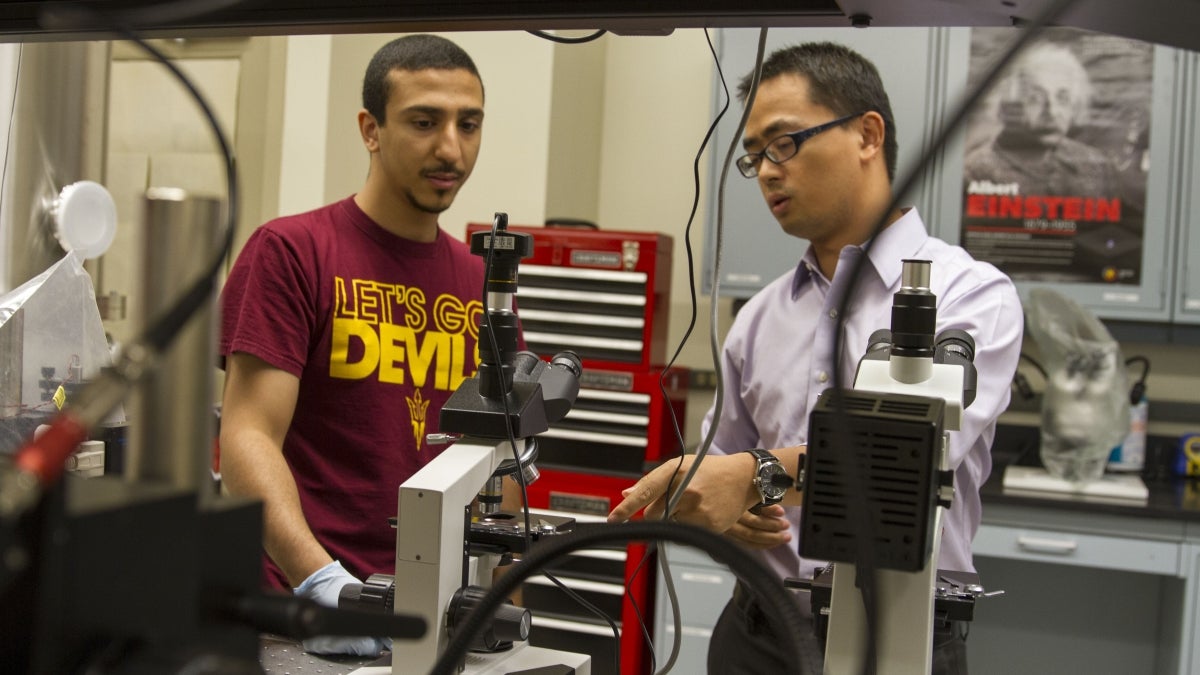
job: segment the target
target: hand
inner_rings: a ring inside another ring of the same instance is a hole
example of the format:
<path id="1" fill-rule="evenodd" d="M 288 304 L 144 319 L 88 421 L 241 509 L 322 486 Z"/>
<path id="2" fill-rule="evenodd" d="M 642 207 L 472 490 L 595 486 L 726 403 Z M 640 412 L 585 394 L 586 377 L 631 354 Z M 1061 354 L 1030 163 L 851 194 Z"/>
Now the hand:
<path id="1" fill-rule="evenodd" d="M 785 509 L 777 504 L 758 509 L 746 511 L 725 534 L 745 546 L 756 549 L 770 549 L 791 542 L 790 523 L 785 516 Z"/>
<path id="2" fill-rule="evenodd" d="M 753 488 L 752 480 L 757 464 L 749 453 L 739 453 L 732 455 L 709 455 L 704 458 L 701 465 L 671 514 L 673 520 L 695 524 L 722 534 L 731 527 L 747 509 L 758 501 L 758 494 Z M 608 517 L 608 522 L 624 522 L 645 507 L 645 519 L 661 518 L 666 505 L 668 485 L 675 491 L 696 457 L 689 455 L 679 459 L 669 460 L 644 476 L 633 486 L 623 491 L 624 500 L 614 508 Z"/>
<path id="3" fill-rule="evenodd" d="M 340 562 L 335 560 L 315 572 L 293 590 L 297 596 L 311 599 L 324 606 L 337 608 L 340 590 L 348 583 L 362 583 L 343 568 Z M 369 657 L 376 657 L 385 649 L 391 649 L 391 642 L 390 638 L 325 636 L 316 636 L 301 642 L 305 651 L 317 654 L 345 654 Z"/>

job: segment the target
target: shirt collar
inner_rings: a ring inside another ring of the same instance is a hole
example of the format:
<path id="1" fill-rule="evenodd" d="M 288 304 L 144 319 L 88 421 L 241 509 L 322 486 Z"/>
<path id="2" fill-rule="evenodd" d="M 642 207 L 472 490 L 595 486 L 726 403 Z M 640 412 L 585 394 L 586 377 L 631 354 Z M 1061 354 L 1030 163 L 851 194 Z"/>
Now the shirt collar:
<path id="1" fill-rule="evenodd" d="M 882 282 L 889 288 L 899 281 L 903 267 L 903 260 L 915 257 L 929 237 L 918 212 L 914 206 L 903 210 L 901 217 L 884 229 L 870 246 L 868 260 Z M 792 286 L 793 298 L 797 295 L 806 283 L 820 272 L 815 253 L 810 245 L 794 272 Z M 844 261 L 848 249 L 854 248 L 861 250 L 862 245 L 845 247 L 841 256 Z"/>
<path id="2" fill-rule="evenodd" d="M 795 269 L 792 284 L 792 297 L 795 299 L 805 284 L 817 274 L 817 262 L 811 246 L 810 246 Z"/>

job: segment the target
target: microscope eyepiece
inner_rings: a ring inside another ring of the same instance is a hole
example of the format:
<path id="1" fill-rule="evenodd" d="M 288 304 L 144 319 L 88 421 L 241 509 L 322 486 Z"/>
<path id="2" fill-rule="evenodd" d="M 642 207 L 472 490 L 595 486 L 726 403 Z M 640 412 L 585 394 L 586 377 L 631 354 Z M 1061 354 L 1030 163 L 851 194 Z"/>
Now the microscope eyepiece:
<path id="1" fill-rule="evenodd" d="M 945 363 L 958 365 L 963 368 L 963 404 L 966 408 L 974 401 L 977 393 L 977 372 L 973 362 L 975 354 L 975 342 L 968 332 L 959 329 L 947 329 L 938 334 L 936 341 L 936 346 L 934 359 L 935 363 Z"/>
<path id="2" fill-rule="evenodd" d="M 551 361 L 551 366 L 559 366 L 565 368 L 571 372 L 575 378 L 579 378 L 582 374 L 582 369 L 581 360 L 575 352 L 569 350 L 565 350 L 554 355 Z"/>
<path id="3" fill-rule="evenodd" d="M 962 357 L 968 362 L 973 362 L 975 354 L 975 342 L 968 332 L 958 329 L 948 329 L 938 334 L 936 341 L 936 350 L 937 354 L 952 353 L 957 354 Z"/>
<path id="4" fill-rule="evenodd" d="M 900 290 L 893 297 L 891 324 L 894 355 L 908 357 L 928 358 L 933 356 L 936 315 L 936 297 L 929 289 L 930 271 L 930 260 L 904 260 Z"/>
<path id="5" fill-rule="evenodd" d="M 511 362 L 513 371 L 515 375 L 526 376 L 531 374 L 542 362 L 538 356 L 532 352 L 526 350 L 518 352 L 513 356 Z"/>
<path id="6" fill-rule="evenodd" d="M 908 259 L 902 260 L 902 276 L 901 285 L 903 289 L 910 289 L 928 291 L 930 290 L 931 267 L 931 261 L 926 260 Z"/>

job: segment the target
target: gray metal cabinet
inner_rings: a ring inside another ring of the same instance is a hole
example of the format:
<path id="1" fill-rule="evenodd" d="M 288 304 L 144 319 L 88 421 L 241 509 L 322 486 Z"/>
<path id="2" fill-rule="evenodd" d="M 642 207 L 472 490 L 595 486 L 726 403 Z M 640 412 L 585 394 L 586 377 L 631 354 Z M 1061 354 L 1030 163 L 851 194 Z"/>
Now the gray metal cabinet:
<path id="1" fill-rule="evenodd" d="M 1031 289 L 1043 286 L 1062 292 L 1104 319 L 1166 321 L 1172 317 L 1171 289 L 1174 282 L 1174 257 L 1172 247 L 1181 223 L 1178 216 L 1181 191 L 1178 179 L 1183 160 L 1181 137 L 1185 128 L 1194 124 L 1194 107 L 1186 105 L 1186 52 L 1155 45 L 1152 49 L 1153 73 L 1151 91 L 1148 150 L 1141 160 L 1145 167 L 1144 229 L 1141 245 L 1140 277 L 1136 283 L 1122 283 L 1059 281 L 1015 281 L 1023 299 Z M 946 146 L 940 171 L 941 191 L 940 218 L 933 229 L 937 236 L 952 243 L 960 243 L 963 220 L 965 133 L 960 129 Z M 947 119 L 967 89 L 972 29 L 951 29 L 947 54 L 947 94 L 936 114 Z"/>
<path id="2" fill-rule="evenodd" d="M 1184 125 L 1180 146 L 1185 154 L 1179 182 L 1181 186 L 1180 225 L 1174 249 L 1177 279 L 1172 318 L 1175 323 L 1200 324 L 1200 146 L 1200 118 L 1194 113 L 1183 117 L 1182 121 Z M 1190 53 L 1180 58 L 1183 74 L 1184 92 L 1187 110 L 1196 111 L 1200 101 L 1200 55 Z"/>
<path id="3" fill-rule="evenodd" d="M 1082 672 L 1098 674 L 1158 673 L 1164 675 L 1189 675 L 1200 671 L 1200 524 L 1044 508 L 989 504 L 973 546 L 975 563 L 985 588 L 1006 594 L 978 600 L 968 642 L 970 669 L 976 675 L 1027 673 L 1031 675 Z M 681 649 L 674 672 L 705 672 L 710 633 L 735 584 L 733 574 L 703 553 L 684 547 L 666 545 L 681 611 Z M 669 655 L 674 629 L 661 571 L 657 582 L 654 638 L 657 663 L 660 669 Z"/>
<path id="4" fill-rule="evenodd" d="M 1197 638 L 1200 631 L 1200 544 L 1193 541 L 1182 546 L 1181 563 L 1187 572 L 1183 592 L 1169 599 L 1173 605 L 1177 606 L 1181 620 L 1181 636 L 1178 673 L 1200 673 L 1200 642 Z"/>
<path id="5" fill-rule="evenodd" d="M 1164 322 L 1172 320 L 1200 324 L 1200 270 L 1189 269 L 1190 260 L 1200 260 L 1200 236 L 1189 231 L 1200 219 L 1200 157 L 1197 123 L 1197 55 L 1179 50 L 1147 45 L 1152 63 L 1147 120 L 1137 125 L 1149 135 L 1135 142 L 1146 150 L 1131 160 L 1143 167 L 1144 197 L 1137 200 L 1143 223 L 1141 237 L 1109 237 L 1099 228 L 1074 244 L 1106 251 L 1116 246 L 1140 247 L 1140 261 L 1130 264 L 1137 277 L 1094 282 L 1016 279 L 1023 298 L 1037 286 L 1053 286 L 1105 319 Z M 704 269 L 705 290 L 711 293 L 717 280 L 720 295 L 744 299 L 796 265 L 807 243 L 784 234 L 763 203 L 756 181 L 743 178 L 734 168 L 725 169 L 725 158 L 733 142 L 733 156 L 741 153 L 737 130 L 742 108 L 736 99 L 736 84 L 754 65 L 759 31 L 755 29 L 723 29 L 718 35 L 721 72 L 734 98 L 710 142 L 709 202 Z M 811 40 L 827 40 L 846 44 L 874 60 L 890 93 L 897 123 L 899 150 L 897 186 L 951 118 L 968 84 L 971 43 L 971 28 L 799 28 L 769 30 L 765 53 L 787 44 Z M 954 244 L 962 241 L 965 133 L 959 129 L 921 174 L 903 203 L 916 205 L 933 234 Z M 713 94 L 713 114 L 726 104 L 725 92 L 718 77 Z M 718 218 L 721 225 L 721 271 L 717 279 L 713 253 L 717 242 Z"/>
<path id="6" fill-rule="evenodd" d="M 659 553 L 667 557 L 681 615 L 680 638 L 680 650 L 672 673 L 702 673 L 707 671 L 707 653 L 713 627 L 731 596 L 736 577 L 723 565 L 715 562 L 707 555 L 690 547 L 663 544 Z M 667 588 L 660 567 L 657 577 L 654 638 L 657 667 L 661 669 L 669 657 L 672 647 L 675 631 Z"/>
<path id="7" fill-rule="evenodd" d="M 769 30 L 764 57 L 778 47 L 808 41 L 832 41 L 845 44 L 874 60 L 888 89 L 896 121 L 900 166 L 915 159 L 925 146 L 930 124 L 929 106 L 939 88 L 946 28 L 874 28 L 863 30 L 848 28 L 794 28 Z M 722 297 L 748 298 L 776 277 L 795 267 L 807 247 L 807 242 L 784 233 L 765 204 L 756 180 L 745 178 L 730 163 L 725 181 L 724 210 L 719 209 L 720 192 L 714 187 L 709 188 L 704 269 L 704 290 L 712 293 L 714 276 L 713 250 L 716 243 L 718 213 L 723 213 L 722 259 L 719 285 Z M 737 84 L 754 67 L 759 29 L 723 29 L 717 32 L 720 68 L 732 99 L 710 142 L 709 186 L 720 186 L 730 142 L 734 143 L 733 159 L 742 154 L 740 135 L 736 134 L 743 108 L 737 99 Z M 928 221 L 938 200 L 930 191 L 939 186 L 930 181 L 921 181 L 911 199 Z M 726 95 L 719 77 L 714 87 L 713 116 L 726 105 Z"/>
<path id="8" fill-rule="evenodd" d="M 1055 510 L 989 505 L 973 546 L 976 567 L 987 590 L 1004 590 L 1006 594 L 978 601 L 967 647 L 972 674 L 1088 672 L 1097 674 L 1154 673 L 1181 675 L 1198 672 L 1194 663 L 1196 575 L 1198 571 L 1197 548 L 1187 540 L 1184 522 Z"/>

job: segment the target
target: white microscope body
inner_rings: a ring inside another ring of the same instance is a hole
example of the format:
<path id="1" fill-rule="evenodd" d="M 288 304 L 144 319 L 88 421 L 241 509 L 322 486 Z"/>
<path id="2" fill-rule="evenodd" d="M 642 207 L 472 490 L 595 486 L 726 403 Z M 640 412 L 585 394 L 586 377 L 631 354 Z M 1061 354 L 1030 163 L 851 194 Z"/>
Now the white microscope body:
<path id="1" fill-rule="evenodd" d="M 397 675 L 429 672 L 446 650 L 453 631 L 474 609 L 474 592 L 491 587 L 492 573 L 500 561 L 503 545 L 473 551 L 471 505 L 478 495 L 481 513 L 494 514 L 499 508 L 502 474 L 522 472 L 527 483 L 535 480 L 536 436 L 568 413 L 576 398 L 581 367 L 577 355 L 561 351 L 548 364 L 530 352 L 518 352 L 519 323 L 513 310 L 519 261 L 533 252 L 532 235 L 507 231 L 507 215 L 497 212 L 494 231 L 472 234 L 471 251 L 487 258 L 487 308 L 480 325 L 480 364 L 475 377 L 464 381 L 440 410 L 440 429 L 447 438 L 462 438 L 409 478 L 399 488 L 393 610 L 422 617 L 429 628 L 420 640 L 394 640 L 390 672 Z M 555 665 L 571 667 L 579 675 L 590 675 L 590 656 L 528 646 L 529 611 L 502 607 L 496 615 L 483 651 L 466 654 L 464 672 L 473 673 L 503 673 Z M 539 518 L 537 531 L 525 533 L 520 525 L 504 523 L 488 534 L 501 530 L 509 542 L 514 536 L 523 548 L 544 531 Z M 480 523 L 486 530 L 493 525 L 486 520 Z"/>
<path id="2" fill-rule="evenodd" d="M 933 518 L 931 554 L 920 570 L 875 569 L 877 643 L 876 648 L 878 673 L 885 675 L 929 675 L 931 667 L 935 591 L 938 571 L 937 560 L 941 537 L 941 523 L 944 506 L 936 506 Z M 968 380 L 967 368 L 957 363 L 935 363 L 930 349 L 929 356 L 907 356 L 893 351 L 887 359 L 866 358 L 860 361 L 854 384 L 855 391 L 911 395 L 943 400 L 945 404 L 941 441 L 933 456 L 936 461 L 935 470 L 948 472 L 948 432 L 961 429 L 964 409 L 971 400 L 964 401 Z M 828 635 L 824 661 L 826 675 L 858 675 L 863 672 L 867 626 L 862 594 L 856 583 L 857 565 L 838 561 L 834 566 Z M 902 292 L 914 288 L 928 295 L 929 265 L 928 261 L 906 261 Z M 939 496 L 939 503 L 949 504 L 950 491 L 944 486 Z M 973 396 L 973 369 L 972 365 L 970 387 Z M 893 330 L 898 319 L 893 308 Z M 926 317 L 930 330 L 934 319 Z M 928 343 L 933 344 L 931 331 Z"/>
<path id="3" fill-rule="evenodd" d="M 399 490 L 395 587 L 397 609 L 424 619 L 429 627 L 424 637 L 418 640 L 394 641 L 390 673 L 397 675 L 429 672 L 446 647 L 450 634 L 448 611 L 455 594 L 464 584 L 464 558 L 466 510 L 474 498 L 503 462 L 514 457 L 508 441 L 493 443 L 465 438 L 449 448 L 404 483 Z M 468 655 L 465 673 L 496 673 L 560 664 L 572 667 L 581 675 L 590 674 L 589 656 L 533 647 L 519 640 L 508 651 Z M 466 584 L 487 588 L 500 556 L 489 554 L 472 558 Z"/>

